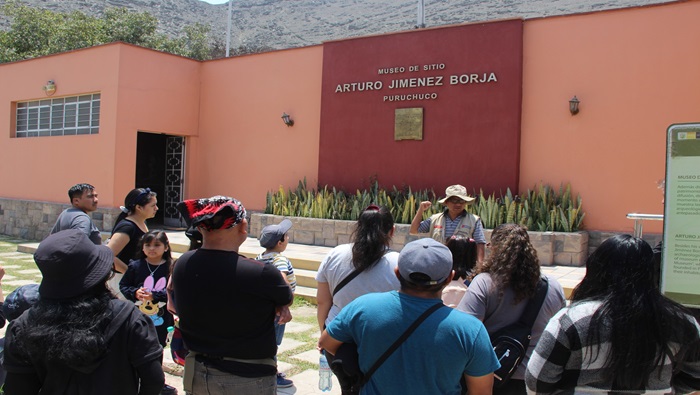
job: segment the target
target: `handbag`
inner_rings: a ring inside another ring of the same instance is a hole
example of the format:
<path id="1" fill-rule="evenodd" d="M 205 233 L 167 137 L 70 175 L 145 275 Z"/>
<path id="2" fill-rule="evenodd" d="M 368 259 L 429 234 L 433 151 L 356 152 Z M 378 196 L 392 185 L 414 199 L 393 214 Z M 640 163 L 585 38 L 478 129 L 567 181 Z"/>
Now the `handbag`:
<path id="1" fill-rule="evenodd" d="M 501 388 L 508 382 L 522 361 L 528 349 L 531 338 L 532 328 L 542 306 L 548 289 L 548 280 L 545 278 L 541 278 L 537 285 L 535 293 L 528 302 L 521 316 L 518 321 L 499 330 L 490 336 L 494 351 L 501 365 L 501 367 L 494 372 L 494 388 Z"/>
<path id="2" fill-rule="evenodd" d="M 441 302 L 432 306 L 422 313 L 396 341 L 380 356 L 366 373 L 362 372 L 359 366 L 359 357 L 357 345 L 353 343 L 343 343 L 338 349 L 330 362 L 330 368 L 337 377 L 339 381 L 343 395 L 350 394 L 354 395 L 359 393 L 362 386 L 368 382 L 374 373 L 412 333 L 416 330 L 418 326 L 434 312 L 445 305 Z"/>

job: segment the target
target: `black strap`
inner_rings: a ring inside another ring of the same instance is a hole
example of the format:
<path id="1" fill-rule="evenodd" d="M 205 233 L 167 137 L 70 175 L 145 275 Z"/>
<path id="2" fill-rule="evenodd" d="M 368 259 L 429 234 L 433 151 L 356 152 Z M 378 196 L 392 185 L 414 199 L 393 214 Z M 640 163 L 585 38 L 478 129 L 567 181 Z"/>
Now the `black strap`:
<path id="1" fill-rule="evenodd" d="M 352 272 L 339 283 L 334 290 L 332 294 L 332 296 L 334 296 L 346 285 L 353 279 L 359 275 L 364 269 L 365 268 L 359 268 L 361 269 L 356 269 Z"/>
<path id="2" fill-rule="evenodd" d="M 332 296 L 334 296 L 348 283 L 353 279 L 359 275 L 366 267 L 356 269 L 352 272 L 338 284 L 332 293 Z M 382 256 L 382 257 L 392 250 L 387 248 L 384 252 Z"/>
<path id="3" fill-rule="evenodd" d="M 422 315 L 418 317 L 408 329 L 384 352 L 373 365 L 364 376 L 362 381 L 362 385 L 368 382 L 370 378 L 373 374 L 404 341 L 414 332 L 417 327 L 435 311 L 445 306 L 442 302 L 440 302 L 427 309 Z"/>
<path id="4" fill-rule="evenodd" d="M 548 290 L 548 280 L 546 277 L 542 277 L 538 282 L 535 293 L 528 302 L 518 322 L 522 325 L 528 328 L 532 328 L 542 306 Z"/>
<path id="5" fill-rule="evenodd" d="M 114 305 L 115 309 L 119 309 L 116 315 L 112 319 L 109 324 L 104 334 L 105 340 L 109 341 L 119 329 L 127 320 L 127 317 L 131 314 L 132 310 L 128 303 L 116 299 L 109 302 Z"/>

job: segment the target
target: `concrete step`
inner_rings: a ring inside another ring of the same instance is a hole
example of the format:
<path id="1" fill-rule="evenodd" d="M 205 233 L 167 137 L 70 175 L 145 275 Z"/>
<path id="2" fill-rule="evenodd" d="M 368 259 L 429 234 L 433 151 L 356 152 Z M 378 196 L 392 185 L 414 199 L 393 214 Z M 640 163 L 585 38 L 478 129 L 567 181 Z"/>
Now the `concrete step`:
<path id="1" fill-rule="evenodd" d="M 294 268 L 294 272 L 296 277 L 297 283 L 298 286 L 302 286 L 316 289 L 317 285 L 315 278 L 317 271 L 301 269 Z"/>
<path id="2" fill-rule="evenodd" d="M 316 288 L 313 288 L 301 286 L 297 285 L 295 293 L 295 296 L 300 297 L 310 302 L 311 303 L 315 304 L 317 303 L 316 296 Z"/>

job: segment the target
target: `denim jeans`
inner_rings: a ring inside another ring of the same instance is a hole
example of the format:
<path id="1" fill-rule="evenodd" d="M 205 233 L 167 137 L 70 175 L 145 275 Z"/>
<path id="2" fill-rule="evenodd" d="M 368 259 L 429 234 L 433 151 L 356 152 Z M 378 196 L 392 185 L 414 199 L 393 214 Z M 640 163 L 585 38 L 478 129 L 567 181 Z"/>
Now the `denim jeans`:
<path id="1" fill-rule="evenodd" d="M 276 343 L 279 346 L 282 342 L 286 324 L 281 324 L 281 325 L 276 322 L 275 321 L 274 327 L 275 331 Z"/>
<path id="2" fill-rule="evenodd" d="M 249 378 L 237 376 L 211 367 L 206 366 L 200 362 L 195 362 L 195 371 L 193 379 L 193 386 L 191 395 L 276 395 L 276 375 L 254 378 Z"/>

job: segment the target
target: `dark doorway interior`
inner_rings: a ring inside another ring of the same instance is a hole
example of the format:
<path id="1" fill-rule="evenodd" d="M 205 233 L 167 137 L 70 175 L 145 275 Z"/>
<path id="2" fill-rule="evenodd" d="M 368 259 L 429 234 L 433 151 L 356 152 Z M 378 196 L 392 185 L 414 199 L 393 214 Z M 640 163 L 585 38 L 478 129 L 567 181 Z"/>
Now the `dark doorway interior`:
<path id="1" fill-rule="evenodd" d="M 159 210 L 155 218 L 148 222 L 149 227 L 158 228 L 166 227 L 171 228 L 181 228 L 185 225 L 176 209 L 176 204 L 182 200 L 184 164 L 184 138 L 179 136 L 173 136 L 162 134 L 139 132 L 137 138 L 137 149 L 135 187 L 147 187 L 157 193 Z"/>
<path id="2" fill-rule="evenodd" d="M 163 134 L 158 134 L 139 132 L 137 138 L 136 174 L 135 181 L 136 188 L 148 188 L 157 193 L 158 204 L 159 210 L 154 218 L 148 221 L 149 228 L 162 227 L 164 223 L 163 218 L 163 201 L 165 194 L 166 141 L 167 136 Z"/>

